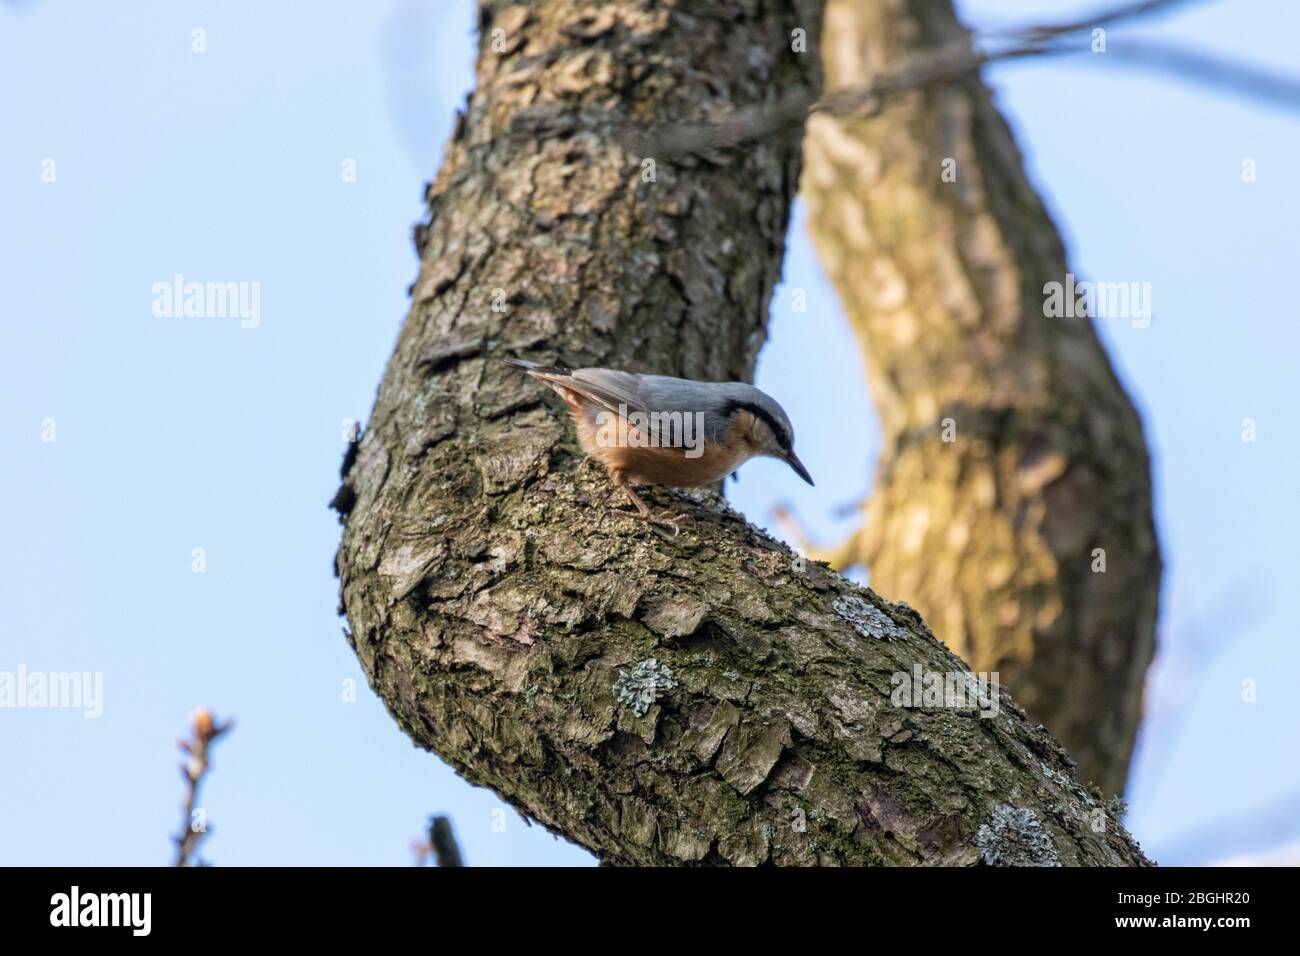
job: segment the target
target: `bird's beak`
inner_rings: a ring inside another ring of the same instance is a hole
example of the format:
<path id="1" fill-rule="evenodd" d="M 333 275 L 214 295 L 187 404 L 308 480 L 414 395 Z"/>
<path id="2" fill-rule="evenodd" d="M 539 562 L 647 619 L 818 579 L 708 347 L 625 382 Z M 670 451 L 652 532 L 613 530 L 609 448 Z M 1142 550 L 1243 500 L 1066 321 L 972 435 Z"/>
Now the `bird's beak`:
<path id="1" fill-rule="evenodd" d="M 785 455 L 784 459 L 796 473 L 806 482 L 811 486 L 816 486 L 813 480 L 805 467 L 792 450 Z"/>

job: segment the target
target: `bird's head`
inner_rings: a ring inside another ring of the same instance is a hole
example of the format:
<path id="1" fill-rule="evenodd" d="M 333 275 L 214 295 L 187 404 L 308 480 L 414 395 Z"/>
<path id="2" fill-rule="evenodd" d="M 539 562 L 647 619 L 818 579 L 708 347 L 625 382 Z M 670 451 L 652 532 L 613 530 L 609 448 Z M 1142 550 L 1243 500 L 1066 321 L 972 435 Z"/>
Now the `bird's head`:
<path id="1" fill-rule="evenodd" d="M 814 485 L 813 479 L 796 454 L 794 448 L 794 431 L 787 415 L 779 404 L 764 392 L 752 386 L 745 385 L 742 390 L 729 397 L 731 413 L 736 416 L 745 415 L 744 419 L 748 425 L 747 441 L 753 449 L 753 455 L 772 457 L 784 461 L 808 484 Z"/>

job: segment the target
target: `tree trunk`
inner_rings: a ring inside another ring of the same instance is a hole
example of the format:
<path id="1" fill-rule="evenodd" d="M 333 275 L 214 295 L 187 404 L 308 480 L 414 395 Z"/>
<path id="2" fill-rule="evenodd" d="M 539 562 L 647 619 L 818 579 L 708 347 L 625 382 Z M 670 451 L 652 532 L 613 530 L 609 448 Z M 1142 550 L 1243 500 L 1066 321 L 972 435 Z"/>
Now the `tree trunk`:
<path id="1" fill-rule="evenodd" d="M 818 114 L 809 122 L 804 181 L 814 240 L 862 344 L 884 437 L 876 484 L 861 530 L 832 556 L 837 567 L 866 564 L 874 588 L 911 603 L 976 671 L 996 671 L 1030 715 L 1046 724 L 1078 762 L 1081 777 L 1112 793 L 1122 791 L 1140 715 L 1144 675 L 1152 657 L 1161 565 L 1153 521 L 1148 456 L 1138 415 L 1117 379 L 1089 320 L 1045 317 L 1044 284 L 1065 282 L 1067 267 L 1060 237 L 1024 173 L 1013 137 L 978 80 L 907 96 L 876 117 L 841 120 Z M 918 49 L 951 43 L 964 35 L 947 0 L 906 5 L 886 0 L 829 0 L 823 49 L 828 88 L 861 81 Z M 945 162 L 956 181 L 944 181 Z"/>
<path id="2" fill-rule="evenodd" d="M 801 154 L 797 137 L 762 144 L 731 161 L 683 161 L 651 167 L 619 145 L 627 123 L 683 121 L 819 86 L 820 2 L 605 3 L 594 9 L 566 0 L 542 0 L 526 8 L 483 5 L 477 86 L 429 195 L 430 221 L 416 230 L 423 258 L 411 305 L 367 427 L 335 501 L 346 526 L 336 565 L 353 646 L 374 688 L 412 739 L 547 827 L 616 864 L 1002 863 L 1127 864 L 1146 862 L 1122 828 L 1070 775 L 1067 757 L 1003 695 L 989 694 L 984 720 L 974 706 L 893 707 L 894 675 L 968 673 L 908 608 L 894 607 L 761 535 L 716 499 L 652 494 L 652 504 L 684 509 L 694 520 L 672 539 L 632 519 L 601 468 L 583 461 L 570 425 L 548 392 L 498 361 L 507 354 L 715 378 L 748 377 L 762 341 Z M 791 30 L 808 31 L 808 54 L 791 52 Z"/>

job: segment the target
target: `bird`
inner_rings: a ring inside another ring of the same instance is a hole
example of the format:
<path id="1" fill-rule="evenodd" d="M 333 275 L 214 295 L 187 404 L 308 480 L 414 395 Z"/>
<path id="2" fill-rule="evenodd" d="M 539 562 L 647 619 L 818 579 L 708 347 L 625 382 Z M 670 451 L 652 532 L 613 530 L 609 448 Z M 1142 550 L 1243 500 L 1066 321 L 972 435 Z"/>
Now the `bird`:
<path id="1" fill-rule="evenodd" d="M 605 466 L 613 483 L 625 492 L 638 511 L 630 516 L 678 534 L 680 529 L 675 520 L 657 517 L 634 489 L 635 485 L 690 487 L 707 484 L 733 473 L 752 457 L 772 457 L 785 462 L 810 486 L 815 482 L 794 451 L 794 430 L 786 413 L 772 397 L 750 384 L 741 382 L 707 382 L 604 368 L 568 368 L 509 357 L 502 361 L 552 388 L 563 399 L 573 419 L 582 450 Z"/>

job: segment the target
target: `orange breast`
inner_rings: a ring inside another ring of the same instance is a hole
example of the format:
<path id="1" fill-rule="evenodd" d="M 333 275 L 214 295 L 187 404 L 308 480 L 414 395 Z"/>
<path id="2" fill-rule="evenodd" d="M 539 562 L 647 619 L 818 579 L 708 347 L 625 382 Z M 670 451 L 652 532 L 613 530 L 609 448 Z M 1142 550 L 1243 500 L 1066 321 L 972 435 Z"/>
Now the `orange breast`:
<path id="1" fill-rule="evenodd" d="M 698 458 L 687 458 L 683 449 L 669 448 L 614 448 L 602 449 L 598 457 L 610 467 L 622 470 L 632 482 L 683 487 L 702 485 L 719 479 L 733 471 L 748 458 L 748 454 L 715 445 L 708 447 Z"/>
<path id="2" fill-rule="evenodd" d="M 602 429 L 591 416 L 591 407 L 585 401 L 568 399 L 568 403 L 576 425 L 580 442 L 584 450 L 612 471 L 621 471 L 631 483 L 689 487 L 708 484 L 732 472 L 753 455 L 754 449 L 744 438 L 750 433 L 744 422 L 736 422 L 724 441 L 708 443 L 697 456 L 692 448 L 648 447 L 651 441 L 624 419 L 620 419 L 618 429 Z M 612 432 L 629 440 L 609 441 Z"/>

